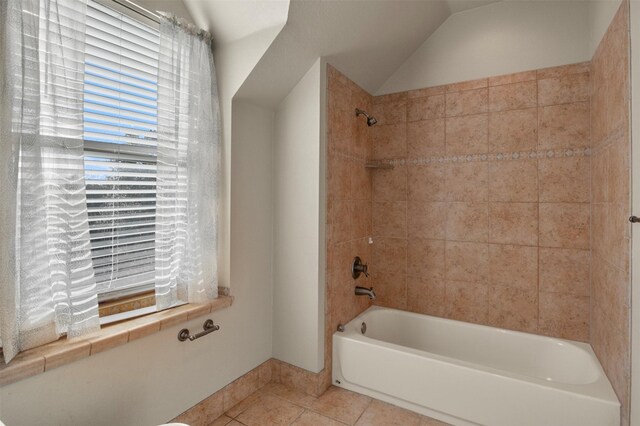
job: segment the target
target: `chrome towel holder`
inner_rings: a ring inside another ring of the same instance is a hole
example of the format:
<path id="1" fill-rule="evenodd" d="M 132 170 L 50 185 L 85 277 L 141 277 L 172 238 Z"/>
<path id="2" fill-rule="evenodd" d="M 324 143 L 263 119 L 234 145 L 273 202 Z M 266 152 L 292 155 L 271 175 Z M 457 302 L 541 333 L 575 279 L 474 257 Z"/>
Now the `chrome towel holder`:
<path id="1" fill-rule="evenodd" d="M 220 325 L 215 325 L 212 319 L 207 319 L 203 325 L 203 331 L 192 336 L 187 328 L 183 328 L 178 335 L 178 340 L 182 342 L 187 340 L 192 341 L 211 333 L 220 329 Z"/>

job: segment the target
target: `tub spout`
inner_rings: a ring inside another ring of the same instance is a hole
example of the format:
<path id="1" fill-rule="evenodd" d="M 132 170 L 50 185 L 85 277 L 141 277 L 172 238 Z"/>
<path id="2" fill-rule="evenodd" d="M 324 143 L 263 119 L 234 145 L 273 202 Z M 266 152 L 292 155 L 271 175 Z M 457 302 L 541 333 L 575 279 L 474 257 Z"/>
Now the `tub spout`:
<path id="1" fill-rule="evenodd" d="M 376 295 L 374 290 L 373 287 L 368 288 L 357 286 L 355 288 L 355 295 L 359 296 L 364 295 L 368 296 L 370 300 L 374 300 L 376 299 Z"/>

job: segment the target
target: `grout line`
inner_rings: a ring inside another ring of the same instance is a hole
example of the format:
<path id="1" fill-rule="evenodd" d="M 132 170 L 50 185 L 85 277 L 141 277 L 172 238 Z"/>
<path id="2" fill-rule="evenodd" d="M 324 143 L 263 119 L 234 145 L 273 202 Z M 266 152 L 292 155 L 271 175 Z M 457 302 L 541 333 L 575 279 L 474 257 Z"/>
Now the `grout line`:
<path id="1" fill-rule="evenodd" d="M 535 329 L 538 334 L 540 333 L 540 210 L 541 206 L 540 201 L 540 194 L 541 188 L 539 176 L 540 172 L 540 163 L 538 159 L 536 159 L 536 176 L 537 198 L 538 207 L 537 210 L 537 247 L 536 286 L 536 305 L 537 311 Z M 536 119 L 536 144 L 538 151 L 540 147 L 540 115 L 541 109 L 539 91 L 539 80 L 536 78 L 536 106 L 537 110 Z M 538 76 L 538 72 L 536 72 L 536 77 Z"/>
<path id="2" fill-rule="evenodd" d="M 361 413 L 353 424 L 355 425 L 361 419 L 365 412 L 369 409 L 372 404 L 374 400 L 374 398 L 369 397 L 370 400 L 365 408 Z"/>

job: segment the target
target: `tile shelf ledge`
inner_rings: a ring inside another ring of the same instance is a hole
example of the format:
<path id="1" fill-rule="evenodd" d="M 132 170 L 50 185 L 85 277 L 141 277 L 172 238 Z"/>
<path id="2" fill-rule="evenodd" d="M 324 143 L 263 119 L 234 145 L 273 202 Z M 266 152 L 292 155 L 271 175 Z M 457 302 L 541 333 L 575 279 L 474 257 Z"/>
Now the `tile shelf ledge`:
<path id="1" fill-rule="evenodd" d="M 204 316 L 231 306 L 233 302 L 233 296 L 223 295 L 207 304 L 187 304 L 166 310 L 105 326 L 99 331 L 86 336 L 72 339 L 62 338 L 54 342 L 25 351 L 20 353 L 7 365 L 0 355 L 0 387 L 43 373 L 52 369 L 127 343 L 158 332 L 198 317 Z"/>

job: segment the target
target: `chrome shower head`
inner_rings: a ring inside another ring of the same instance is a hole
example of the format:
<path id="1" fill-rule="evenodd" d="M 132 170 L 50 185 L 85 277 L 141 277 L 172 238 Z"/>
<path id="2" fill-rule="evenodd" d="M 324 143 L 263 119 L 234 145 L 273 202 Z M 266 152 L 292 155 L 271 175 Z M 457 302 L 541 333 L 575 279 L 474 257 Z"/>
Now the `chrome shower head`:
<path id="1" fill-rule="evenodd" d="M 360 115 L 364 115 L 367 119 L 367 124 L 369 127 L 374 125 L 377 123 L 377 119 L 375 117 L 368 115 L 365 111 L 358 108 L 355 109 L 356 115 L 356 117 Z"/>

